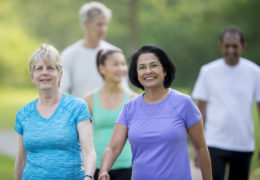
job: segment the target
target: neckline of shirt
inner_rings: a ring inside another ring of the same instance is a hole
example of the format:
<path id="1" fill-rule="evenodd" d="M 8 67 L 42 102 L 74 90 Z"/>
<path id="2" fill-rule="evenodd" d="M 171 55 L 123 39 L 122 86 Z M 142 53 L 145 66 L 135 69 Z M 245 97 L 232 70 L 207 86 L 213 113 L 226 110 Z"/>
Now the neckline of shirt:
<path id="1" fill-rule="evenodd" d="M 161 104 L 165 102 L 167 102 L 167 101 L 172 94 L 173 94 L 173 91 L 170 87 L 169 90 L 168 94 L 164 99 L 159 102 L 153 103 L 148 103 L 144 101 L 143 97 L 144 93 L 140 95 L 141 101 L 141 103 L 149 106 L 155 106 Z"/>

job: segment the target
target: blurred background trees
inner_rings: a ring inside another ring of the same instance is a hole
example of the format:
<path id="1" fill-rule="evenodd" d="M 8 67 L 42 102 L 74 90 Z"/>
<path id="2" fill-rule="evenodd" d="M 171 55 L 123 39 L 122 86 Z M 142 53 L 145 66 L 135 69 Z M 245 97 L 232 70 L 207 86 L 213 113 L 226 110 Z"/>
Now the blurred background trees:
<path id="1" fill-rule="evenodd" d="M 106 40 L 120 47 L 125 53 L 127 57 L 135 50 L 143 44 L 155 44 L 166 50 L 174 61 L 177 67 L 177 73 L 176 80 L 173 86 L 184 87 L 191 89 L 197 77 L 201 65 L 220 57 L 221 55 L 217 48 L 217 44 L 221 31 L 226 27 L 230 25 L 236 25 L 241 27 L 245 34 L 248 47 L 243 56 L 254 61 L 259 65 L 260 63 L 260 55 L 259 51 L 260 47 L 260 25 L 259 20 L 260 14 L 258 9 L 260 6 L 260 0 L 199 0 L 195 1 L 191 0 L 122 0 L 118 1 L 110 0 L 100 0 L 113 10 L 113 14 Z M 21 87 L 31 87 L 29 76 L 28 61 L 30 56 L 39 45 L 44 42 L 53 44 L 61 51 L 66 47 L 84 36 L 79 22 L 78 13 L 79 8 L 87 1 L 79 0 L 64 0 L 60 1 L 46 0 L 1 0 L 0 11 L 0 82 L 1 86 Z"/>

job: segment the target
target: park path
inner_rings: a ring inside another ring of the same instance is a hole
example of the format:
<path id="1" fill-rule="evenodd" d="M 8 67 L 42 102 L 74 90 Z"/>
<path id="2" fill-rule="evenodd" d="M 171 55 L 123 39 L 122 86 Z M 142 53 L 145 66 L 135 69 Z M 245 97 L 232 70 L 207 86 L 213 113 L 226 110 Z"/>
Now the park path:
<path id="1" fill-rule="evenodd" d="M 0 154 L 4 154 L 9 156 L 12 157 L 16 157 L 18 145 L 18 134 L 13 130 L 14 131 L 10 130 L 1 129 L 0 132 Z M 192 179 L 195 180 L 202 180 L 201 174 L 199 169 L 195 167 L 193 162 L 191 158 L 191 167 Z"/>

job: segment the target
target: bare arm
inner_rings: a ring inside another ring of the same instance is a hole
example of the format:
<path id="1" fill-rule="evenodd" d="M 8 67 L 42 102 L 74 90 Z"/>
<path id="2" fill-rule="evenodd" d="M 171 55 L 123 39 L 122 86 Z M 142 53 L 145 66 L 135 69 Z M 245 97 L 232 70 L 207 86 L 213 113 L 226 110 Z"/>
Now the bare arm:
<path id="1" fill-rule="evenodd" d="M 212 173 L 210 156 L 205 142 L 203 124 L 203 120 L 201 119 L 198 123 L 190 128 L 188 128 L 188 132 L 191 138 L 192 143 L 196 152 L 200 166 L 203 179 L 204 180 L 212 180 Z"/>
<path id="2" fill-rule="evenodd" d="M 207 101 L 199 100 L 198 99 L 198 104 L 197 104 L 200 111 L 202 115 L 202 118 L 205 125 L 206 117 L 206 111 Z"/>
<path id="3" fill-rule="evenodd" d="M 14 172 L 14 179 L 17 180 L 21 180 L 22 178 L 23 169 L 24 169 L 26 162 L 27 152 L 25 148 L 24 147 L 23 140 L 23 136 L 21 135 L 19 135 L 18 140 L 18 151 L 17 156 L 15 161 Z"/>
<path id="4" fill-rule="evenodd" d="M 109 180 L 109 176 L 108 173 L 111 168 L 116 160 L 117 158 L 120 154 L 124 146 L 127 139 L 128 128 L 125 126 L 121 124 L 116 124 L 110 141 L 106 149 L 102 158 L 101 167 L 99 174 L 99 180 Z"/>
<path id="5" fill-rule="evenodd" d="M 89 119 L 86 120 L 79 123 L 78 122 L 77 128 L 79 136 L 80 143 L 82 151 L 83 162 L 83 166 L 85 171 L 85 174 L 94 177 L 94 175 L 96 167 L 96 153 L 94 148 L 92 132 L 92 127 Z M 87 179 L 86 177 L 85 179 Z"/>

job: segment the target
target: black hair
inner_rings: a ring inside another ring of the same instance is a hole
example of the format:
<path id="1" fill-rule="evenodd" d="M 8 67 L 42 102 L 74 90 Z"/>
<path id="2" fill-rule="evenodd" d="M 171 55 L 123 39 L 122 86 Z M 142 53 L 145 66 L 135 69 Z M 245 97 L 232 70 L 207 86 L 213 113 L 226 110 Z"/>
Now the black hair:
<path id="1" fill-rule="evenodd" d="M 144 90 L 144 88 L 140 83 L 138 79 L 137 68 L 137 61 L 141 54 L 150 53 L 154 54 L 159 60 L 163 67 L 163 69 L 166 73 L 166 75 L 164 79 L 164 87 L 166 88 L 170 87 L 170 86 L 175 78 L 176 70 L 175 66 L 173 62 L 170 58 L 165 51 L 155 45 L 144 45 L 136 52 L 132 54 L 132 55 L 130 58 L 129 77 L 130 80 L 133 85 Z"/>
<path id="2" fill-rule="evenodd" d="M 122 53 L 122 51 L 118 49 L 102 49 L 104 50 L 99 50 L 97 54 L 96 61 L 96 63 L 97 69 L 99 73 L 102 77 L 103 79 L 104 77 L 104 76 L 100 71 L 99 67 L 100 65 L 104 65 L 105 67 L 105 62 L 107 58 L 108 55 L 115 53 Z"/>
<path id="3" fill-rule="evenodd" d="M 224 36 L 228 33 L 234 34 L 238 34 L 239 35 L 241 44 L 245 44 L 245 39 L 244 35 L 242 31 L 239 27 L 232 25 L 234 26 L 230 26 L 225 29 L 224 30 L 221 35 L 220 38 L 220 42 L 223 42 Z"/>

